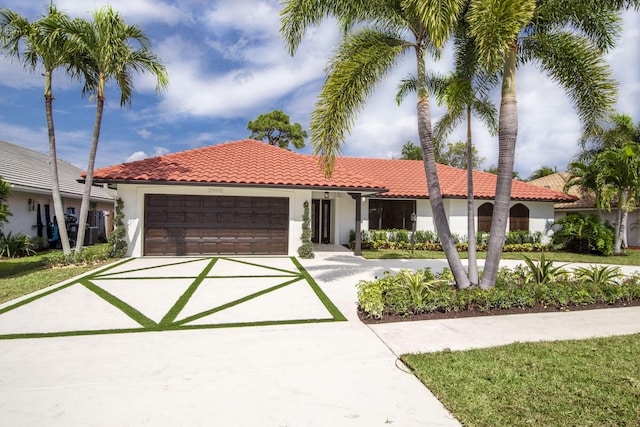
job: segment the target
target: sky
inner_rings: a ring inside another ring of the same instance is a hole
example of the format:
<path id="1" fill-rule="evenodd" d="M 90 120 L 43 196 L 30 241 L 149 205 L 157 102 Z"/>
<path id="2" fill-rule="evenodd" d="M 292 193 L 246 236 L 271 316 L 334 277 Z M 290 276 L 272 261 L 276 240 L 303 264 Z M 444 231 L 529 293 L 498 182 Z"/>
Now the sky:
<path id="1" fill-rule="evenodd" d="M 90 19 L 91 11 L 108 3 L 119 12 L 127 23 L 139 25 L 151 40 L 153 49 L 168 69 L 170 86 L 165 93 L 155 94 L 155 79 L 149 75 L 137 76 L 131 106 L 120 107 L 117 86 L 109 84 L 96 163 L 98 167 L 248 138 L 247 122 L 262 114 L 279 108 L 306 129 L 325 76 L 325 67 L 341 37 L 334 21 L 328 20 L 308 31 L 295 56 L 289 55 L 279 33 L 280 0 L 237 0 L 231 1 L 171 0 L 57 0 L 56 7 L 72 16 Z M 581 125 L 564 92 L 533 66 L 527 65 L 518 70 L 517 79 L 519 126 L 515 168 L 523 179 L 544 165 L 563 171 L 577 151 Z M 401 79 L 415 72 L 415 58 L 408 54 L 378 87 L 358 116 L 341 152 L 347 157 L 399 158 L 405 142 L 418 143 L 415 100 L 408 98 L 399 107 L 394 100 Z M 44 152 L 48 150 L 41 70 L 26 72 L 19 63 L 0 56 L 0 139 Z M 81 96 L 81 82 L 70 80 L 60 69 L 54 76 L 54 117 L 59 157 L 85 169 L 95 115 L 95 103 Z M 606 55 L 620 86 L 616 110 L 640 120 L 640 12 L 625 12 L 621 36 L 615 49 Z M 481 168 L 497 165 L 497 137 L 490 136 L 479 123 L 474 123 L 474 141 L 481 157 L 486 159 Z M 49 0 L 6 0 L 0 7 L 8 7 L 32 21 L 46 14 Z M 451 69 L 451 50 L 446 48 L 439 62 L 429 59 L 428 68 L 445 73 Z M 465 140 L 465 131 L 463 126 L 449 137 L 450 142 Z M 432 103 L 433 123 L 445 113 L 444 108 Z M 301 153 L 312 153 L 309 141 Z M 497 90 L 492 97 L 499 104 L 499 94 Z"/>

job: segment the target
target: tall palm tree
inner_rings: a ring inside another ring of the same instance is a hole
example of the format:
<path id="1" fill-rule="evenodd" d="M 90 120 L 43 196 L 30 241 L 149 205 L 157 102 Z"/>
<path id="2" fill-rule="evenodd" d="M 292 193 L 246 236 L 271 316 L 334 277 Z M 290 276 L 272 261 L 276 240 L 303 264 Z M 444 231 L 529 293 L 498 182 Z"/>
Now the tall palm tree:
<path id="1" fill-rule="evenodd" d="M 555 169 L 548 166 L 542 166 L 534 171 L 528 180 L 530 181 L 536 179 L 537 179 L 554 174 L 556 171 Z"/>
<path id="2" fill-rule="evenodd" d="M 307 29 L 318 24 L 327 17 L 336 17 L 344 29 L 344 35 L 340 45 L 327 67 L 327 76 L 311 119 L 311 141 L 315 154 L 321 154 L 321 160 L 327 174 L 331 174 L 335 160 L 358 112 L 364 105 L 376 86 L 394 66 L 403 55 L 412 52 L 416 59 L 417 105 L 417 122 L 430 201 L 436 228 L 449 264 L 458 286 L 464 288 L 470 285 L 455 246 L 445 212 L 435 161 L 428 89 L 426 85 L 427 77 L 426 58 L 428 54 L 437 54 L 450 37 L 462 13 L 465 4 L 465 0 L 367 0 L 286 0 L 281 15 L 281 33 L 291 54 L 295 54 Z"/>
<path id="3" fill-rule="evenodd" d="M 53 115 L 53 100 L 52 79 L 53 71 L 65 65 L 70 75 L 74 75 L 73 68 L 69 66 L 69 59 L 66 47 L 66 36 L 55 30 L 69 19 L 67 15 L 58 11 L 54 6 L 50 6 L 47 15 L 37 21 L 30 23 L 27 19 L 8 9 L 0 9 L 0 24 L 1 48 L 6 51 L 9 56 L 20 60 L 26 69 L 34 72 L 39 63 L 43 66 L 45 108 L 48 132 L 50 173 L 52 185 L 52 196 L 56 221 L 64 254 L 71 254 L 71 249 L 65 221 L 65 216 L 60 192 L 57 162 L 56 142 Z M 21 55 L 21 46 L 25 47 Z"/>
<path id="4" fill-rule="evenodd" d="M 100 133 L 105 100 L 105 88 L 108 81 L 114 79 L 121 93 L 120 106 L 130 104 L 133 93 L 133 73 L 149 72 L 156 77 L 156 91 L 160 92 L 168 86 L 168 77 L 166 69 L 157 56 L 152 52 L 150 41 L 139 26 L 126 24 L 118 13 L 109 6 L 95 10 L 92 15 L 93 21 L 91 22 L 79 18 L 69 22 L 62 29 L 69 37 L 69 49 L 85 77 L 83 92 L 92 94 L 96 101 L 96 115 L 86 173 L 85 185 L 79 218 L 78 238 L 76 244 L 76 252 L 81 252 L 84 239 L 96 155 Z"/>
<path id="5" fill-rule="evenodd" d="M 468 248 L 468 276 L 471 283 L 477 285 L 479 281 L 476 247 L 475 209 L 473 187 L 474 146 L 472 136 L 472 116 L 480 119 L 487 127 L 493 136 L 498 132 L 497 110 L 489 98 L 490 91 L 498 84 L 498 74 L 487 74 L 480 69 L 472 40 L 468 37 L 467 26 L 465 22 L 461 21 L 456 31 L 454 40 L 455 50 L 455 71 L 448 76 L 443 77 L 433 73 L 428 74 L 427 86 L 439 102 L 447 105 L 447 112 L 436 124 L 434 131 L 435 147 L 442 146 L 446 137 L 466 119 L 467 135 L 466 147 L 467 169 L 467 226 Z M 400 87 L 396 99 L 399 103 L 409 91 L 416 91 L 417 85 L 415 78 L 404 79 Z"/>
<path id="6" fill-rule="evenodd" d="M 509 213 L 512 176 L 518 127 L 516 92 L 517 64 L 532 63 L 564 88 L 579 116 L 586 132 L 594 128 L 599 120 L 606 116 L 614 102 L 616 85 L 611 76 L 611 72 L 602 55 L 613 46 L 620 29 L 619 9 L 631 5 L 638 6 L 638 0 L 570 0 L 554 2 L 542 0 L 470 0 L 469 10 L 466 16 L 469 27 L 469 34 L 473 37 L 479 53 L 479 60 L 489 70 L 502 70 L 502 85 L 499 121 L 499 149 L 498 176 L 490 238 L 481 287 L 488 288 L 495 284 Z"/>

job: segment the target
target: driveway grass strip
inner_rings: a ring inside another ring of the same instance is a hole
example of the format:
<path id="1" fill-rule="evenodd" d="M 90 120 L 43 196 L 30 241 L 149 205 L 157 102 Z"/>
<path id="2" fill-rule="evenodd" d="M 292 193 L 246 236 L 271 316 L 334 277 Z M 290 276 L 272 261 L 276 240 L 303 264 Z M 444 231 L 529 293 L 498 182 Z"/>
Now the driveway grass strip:
<path id="1" fill-rule="evenodd" d="M 330 313 L 336 321 L 346 321 L 346 318 L 333 303 L 322 290 L 319 286 L 311 276 L 304 268 L 295 257 L 291 257 L 292 262 L 297 266 L 303 276 L 309 284 L 317 296 L 325 306 Z"/>
<path id="2" fill-rule="evenodd" d="M 145 328 L 153 328 L 158 326 L 158 324 L 130 305 L 86 279 L 83 278 L 78 281 L 88 289 L 115 307 L 122 311 L 122 312 Z"/>
<path id="3" fill-rule="evenodd" d="M 164 326 L 173 323 L 179 314 L 184 308 L 197 289 L 206 278 L 208 274 L 212 269 L 218 260 L 218 258 L 212 258 L 208 265 L 204 268 L 200 274 L 181 296 L 162 319 L 159 324 Z"/>
<path id="4" fill-rule="evenodd" d="M 222 305 L 200 313 L 193 315 L 174 323 L 177 325 L 182 325 L 199 319 L 248 301 L 260 296 L 282 288 L 303 279 L 300 277 L 297 278 L 262 290 Z"/>
<path id="5" fill-rule="evenodd" d="M 162 267 L 166 267 L 180 265 L 206 260 L 208 258 L 200 258 L 196 259 L 193 259 L 171 263 L 154 266 L 150 266 L 133 269 L 120 271 L 110 274 L 117 274 L 117 275 L 135 272 L 150 270 L 156 269 Z M 102 276 L 104 272 L 117 266 L 124 264 L 120 262 L 120 264 L 112 266 L 106 269 L 94 273 L 94 276 Z M 128 262 L 133 260 L 136 258 L 130 258 L 124 262 Z M 102 279 L 103 277 L 99 277 Z"/>
<path id="6" fill-rule="evenodd" d="M 286 273 L 298 275 L 298 272 L 285 269 L 273 266 L 265 265 L 247 261 L 243 259 L 237 259 L 224 257 L 225 260 L 238 263 L 271 270 L 278 271 Z"/>

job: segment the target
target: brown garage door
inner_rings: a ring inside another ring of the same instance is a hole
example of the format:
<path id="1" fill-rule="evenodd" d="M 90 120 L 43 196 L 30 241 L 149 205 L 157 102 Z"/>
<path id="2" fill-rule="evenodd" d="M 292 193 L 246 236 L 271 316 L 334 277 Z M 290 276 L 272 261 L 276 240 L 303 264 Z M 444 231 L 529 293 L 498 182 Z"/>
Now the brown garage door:
<path id="1" fill-rule="evenodd" d="M 264 197 L 208 196 L 152 194 L 147 194 L 145 200 L 144 255 L 244 254 L 288 254 L 289 207 L 288 198 Z"/>

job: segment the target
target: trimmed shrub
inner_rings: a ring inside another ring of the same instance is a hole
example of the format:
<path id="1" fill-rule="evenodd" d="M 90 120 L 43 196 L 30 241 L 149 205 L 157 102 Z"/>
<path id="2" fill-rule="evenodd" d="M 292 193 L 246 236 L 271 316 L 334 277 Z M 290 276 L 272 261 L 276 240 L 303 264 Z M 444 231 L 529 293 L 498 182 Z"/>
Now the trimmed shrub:
<path id="1" fill-rule="evenodd" d="M 603 223 L 597 215 L 590 215 L 572 214 L 558 220 L 554 223 L 561 228 L 553 234 L 552 239 L 553 244 L 558 245 L 568 251 L 579 253 L 592 253 L 604 255 L 610 255 L 613 253 L 614 231 L 612 226 Z"/>

